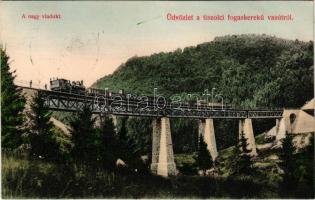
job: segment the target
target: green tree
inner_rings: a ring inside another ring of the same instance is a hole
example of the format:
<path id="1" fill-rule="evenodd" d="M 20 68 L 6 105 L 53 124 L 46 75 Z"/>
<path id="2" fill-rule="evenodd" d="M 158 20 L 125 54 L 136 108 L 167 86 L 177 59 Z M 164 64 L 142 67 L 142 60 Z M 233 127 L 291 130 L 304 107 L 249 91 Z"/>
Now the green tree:
<path id="1" fill-rule="evenodd" d="M 280 163 L 280 165 L 283 171 L 283 177 L 282 182 L 280 186 L 282 194 L 285 195 L 294 191 L 297 185 L 298 179 L 298 178 L 295 173 L 296 169 L 296 158 L 294 154 L 295 154 L 295 148 L 293 144 L 293 135 L 287 133 L 286 131 L 286 136 L 282 141 L 282 150 L 280 154 L 281 165 Z"/>
<path id="2" fill-rule="evenodd" d="M 295 148 L 293 144 L 293 135 L 289 134 L 287 133 L 289 132 L 286 132 L 286 136 L 282 141 L 282 152 L 281 157 L 283 161 L 287 162 L 291 162 L 292 160 L 291 158 L 295 151 Z"/>
<path id="3" fill-rule="evenodd" d="M 25 102 L 25 98 L 21 94 L 22 90 L 15 85 L 14 84 L 14 79 L 16 78 L 15 71 L 10 71 L 9 61 L 9 57 L 6 53 L 5 50 L 0 47 L 1 55 L 0 61 L 1 71 L 1 126 L 2 124 L 1 131 L 1 140 L 2 148 L 17 148 L 22 142 L 22 132 L 20 128 L 24 120 L 23 113 Z"/>
<path id="4" fill-rule="evenodd" d="M 108 170 L 112 170 L 115 168 L 116 162 L 117 159 L 120 151 L 120 148 L 116 133 L 115 132 L 115 127 L 113 123 L 112 118 L 105 116 L 104 121 L 101 126 L 100 133 L 101 140 L 100 141 L 100 159 L 101 161 L 103 166 Z"/>
<path id="5" fill-rule="evenodd" d="M 95 163 L 99 158 L 99 151 L 97 147 L 100 143 L 99 135 L 95 130 L 94 126 L 96 119 L 92 117 L 92 113 L 88 106 L 84 106 L 82 110 L 73 117 L 70 122 L 70 132 L 72 136 L 71 140 L 73 144 L 73 147 L 71 151 L 71 156 L 76 162 L 85 163 Z"/>
<path id="6" fill-rule="evenodd" d="M 197 149 L 198 143 L 198 132 L 197 134 L 198 126 L 198 121 L 197 121 L 193 119 L 172 119 L 171 127 L 172 131 L 173 144 L 174 152 L 175 154 L 180 153 L 190 153 L 195 152 L 199 149 Z"/>
<path id="7" fill-rule="evenodd" d="M 293 155 L 295 162 L 295 176 L 298 181 L 297 183 L 296 181 L 296 190 L 292 191 L 295 193 L 294 197 L 299 198 L 306 198 L 304 199 L 313 198 L 314 196 L 314 144 L 314 138 L 313 133 L 310 138 L 309 144 L 305 148 L 301 149 L 294 155 Z"/>
<path id="8" fill-rule="evenodd" d="M 232 165 L 232 174 L 237 175 L 247 175 L 252 174 L 255 169 L 253 165 L 253 162 L 250 154 L 252 150 L 248 149 L 247 137 L 246 139 L 243 130 L 241 134 L 240 140 L 235 149 L 235 158 Z"/>
<path id="9" fill-rule="evenodd" d="M 296 149 L 293 143 L 294 135 L 286 133 L 286 137 L 282 141 L 282 148 L 279 155 L 281 161 L 280 165 L 283 171 L 282 180 L 279 185 L 280 193 L 281 197 L 292 198 L 314 198 L 314 140 L 313 136 L 311 136 L 309 145 L 304 148 Z"/>
<path id="10" fill-rule="evenodd" d="M 126 125 L 127 120 L 126 118 L 122 118 L 121 120 L 121 124 L 120 129 L 118 132 L 118 136 L 119 142 L 118 140 L 119 146 L 119 158 L 123 159 L 126 163 L 130 169 L 135 170 L 142 172 L 146 172 L 146 168 L 141 158 L 141 148 L 138 148 L 133 138 L 128 135 L 128 133 Z"/>
<path id="11" fill-rule="evenodd" d="M 209 169 L 213 166 L 213 162 L 210 154 L 207 147 L 207 144 L 206 144 L 202 135 L 200 135 L 199 140 L 199 147 L 197 157 L 195 158 L 197 166 L 198 166 L 201 171 L 202 169 L 204 176 L 205 174 L 207 169 Z"/>
<path id="12" fill-rule="evenodd" d="M 314 138 L 315 140 L 314 135 L 313 133 L 312 136 L 310 138 L 310 143 L 308 147 L 306 147 L 305 151 L 302 152 L 304 160 L 306 160 L 300 165 L 305 167 L 304 173 L 300 176 L 302 176 L 306 183 L 307 187 L 303 187 L 301 188 L 306 190 L 307 191 L 303 191 L 301 195 L 305 194 L 304 198 L 310 198 L 314 197 L 314 195 L 315 189 L 314 191 L 315 186 L 314 169 Z"/>
<path id="13" fill-rule="evenodd" d="M 149 153 L 151 149 L 151 139 L 152 127 L 151 129 L 152 120 L 148 118 L 145 118 L 133 117 L 128 119 L 126 123 L 126 127 L 128 134 L 127 133 L 128 137 L 129 138 L 133 140 L 135 144 L 135 148 L 140 150 L 141 155 L 145 154 L 150 155 Z"/>
<path id="14" fill-rule="evenodd" d="M 27 111 L 27 115 L 28 119 L 26 122 L 27 126 L 29 141 L 31 148 L 30 152 L 32 156 L 38 157 L 46 160 L 56 160 L 59 156 L 59 146 L 57 143 L 53 133 L 53 125 L 50 120 L 51 116 L 51 112 L 50 112 L 48 107 L 44 103 L 44 101 L 42 97 L 42 93 L 38 92 L 32 99 L 30 106 L 30 110 Z"/>

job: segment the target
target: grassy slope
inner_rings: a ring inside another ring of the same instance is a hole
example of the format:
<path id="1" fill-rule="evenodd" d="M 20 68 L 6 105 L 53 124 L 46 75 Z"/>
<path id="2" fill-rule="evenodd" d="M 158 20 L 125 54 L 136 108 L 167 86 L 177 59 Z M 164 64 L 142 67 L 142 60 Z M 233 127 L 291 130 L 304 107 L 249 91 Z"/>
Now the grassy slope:
<path id="1" fill-rule="evenodd" d="M 122 170 L 114 172 L 107 172 L 103 169 L 96 170 L 76 165 L 68 165 L 50 163 L 39 160 L 27 160 L 24 154 L 5 152 L 2 153 L 2 194 L 4 198 L 37 198 L 41 197 L 48 198 L 110 198 L 193 198 L 279 198 L 277 183 L 281 174 L 277 170 L 277 162 L 269 160 L 262 161 L 274 165 L 267 167 L 261 167 L 258 174 L 248 177 L 241 176 L 237 177 L 228 177 L 229 173 L 228 168 L 223 167 L 228 166 L 233 156 L 233 146 L 219 152 L 220 154 L 220 168 L 224 176 L 218 177 L 180 176 L 176 177 L 164 178 L 149 174 L 139 174 Z M 178 168 L 183 167 L 184 163 L 191 165 L 194 163 L 193 155 L 180 154 L 175 156 L 176 163 Z M 265 152 L 260 152 L 260 161 L 275 153 L 269 150 Z M 262 135 L 258 135 L 256 141 L 262 141 Z"/>
<path id="2" fill-rule="evenodd" d="M 58 165 L 41 161 L 34 161 L 22 159 L 11 155 L 2 157 L 2 194 L 4 198 L 74 198 L 144 198 L 193 198 L 228 197 L 232 198 L 249 197 L 253 198 L 266 197 L 266 193 L 262 192 L 263 186 L 248 179 L 234 179 L 184 176 L 165 178 L 148 174 L 146 175 L 140 175 L 132 173 L 114 172 L 107 172 L 101 169 L 95 173 L 95 169 L 91 171 L 85 168 L 81 168 L 77 166 L 73 167 L 72 170 L 62 165 Z M 251 187 L 251 191 L 246 189 Z"/>

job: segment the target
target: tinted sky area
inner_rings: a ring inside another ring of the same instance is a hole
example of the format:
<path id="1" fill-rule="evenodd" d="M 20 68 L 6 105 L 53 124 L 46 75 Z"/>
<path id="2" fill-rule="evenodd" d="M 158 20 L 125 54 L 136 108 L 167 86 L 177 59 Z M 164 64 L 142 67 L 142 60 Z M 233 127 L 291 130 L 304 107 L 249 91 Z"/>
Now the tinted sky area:
<path id="1" fill-rule="evenodd" d="M 73 80 L 84 80 L 86 86 L 91 85 L 95 80 L 113 72 L 118 66 L 132 56 L 139 56 L 148 55 L 162 51 L 166 52 L 212 40 L 217 36 L 232 34 L 263 33 L 289 39 L 297 39 L 306 41 L 313 40 L 313 2 L 168 2 L 72 2 L 0 2 L 0 34 L 1 42 L 6 48 L 11 60 L 11 67 L 17 70 L 17 84 L 25 84 L 32 79 L 34 85 L 43 85 L 49 82 L 49 77 L 61 77 Z M 166 17 L 168 13 L 176 14 L 211 15 L 223 14 L 228 15 L 251 15 L 262 14 L 266 15 L 292 14 L 294 20 L 273 22 L 267 21 L 248 21 L 244 22 L 220 21 L 213 22 L 209 21 L 168 21 Z M 62 18 L 57 20 L 27 19 L 28 14 L 34 15 L 51 14 L 60 14 Z M 23 13 L 26 18 L 22 18 Z"/>

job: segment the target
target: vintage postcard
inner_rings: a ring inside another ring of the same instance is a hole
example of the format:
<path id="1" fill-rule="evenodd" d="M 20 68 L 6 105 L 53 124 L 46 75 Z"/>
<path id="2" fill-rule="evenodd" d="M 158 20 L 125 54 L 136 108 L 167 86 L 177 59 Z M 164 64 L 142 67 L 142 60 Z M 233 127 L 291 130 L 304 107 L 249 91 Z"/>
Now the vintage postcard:
<path id="1" fill-rule="evenodd" d="M 0 1 L 1 96 L 1 198 L 71 198 L 103 199 L 112 198 L 163 198 L 167 199 L 188 198 L 229 198 L 233 199 L 248 198 L 260 199 L 265 198 L 280 199 L 285 198 L 314 199 L 314 142 L 315 126 L 314 107 L 314 1 Z"/>

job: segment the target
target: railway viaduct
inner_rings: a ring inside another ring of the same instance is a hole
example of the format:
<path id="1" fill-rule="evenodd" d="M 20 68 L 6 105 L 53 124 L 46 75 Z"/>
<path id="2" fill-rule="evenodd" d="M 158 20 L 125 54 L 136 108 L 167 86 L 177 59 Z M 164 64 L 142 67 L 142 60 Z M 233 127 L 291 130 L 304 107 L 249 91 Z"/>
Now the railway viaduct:
<path id="1" fill-rule="evenodd" d="M 216 143 L 213 119 L 234 119 L 239 121 L 239 134 L 243 133 L 247 139 L 249 147 L 252 157 L 257 155 L 255 139 L 253 130 L 252 119 L 258 119 L 267 118 L 276 120 L 277 139 L 281 140 L 286 131 L 286 124 L 288 120 L 288 114 L 283 115 L 284 110 L 264 110 L 220 109 L 214 110 L 209 105 L 201 108 L 195 107 L 189 108 L 185 107 L 180 109 L 171 107 L 168 104 L 161 109 L 156 109 L 155 105 L 159 102 L 153 102 L 152 107 L 146 108 L 139 108 L 137 102 L 126 102 L 124 99 L 117 102 L 114 98 L 101 96 L 82 95 L 46 90 L 25 87 L 21 87 L 28 101 L 37 91 L 41 93 L 46 105 L 53 111 L 57 111 L 76 112 L 80 110 L 85 106 L 89 106 L 93 113 L 102 116 L 110 114 L 116 116 L 129 116 L 148 117 L 152 118 L 152 154 L 151 171 L 162 176 L 171 176 L 177 174 L 176 166 L 174 161 L 174 157 L 171 132 L 170 118 L 193 118 L 199 121 L 199 134 L 203 136 L 213 160 L 217 159 L 218 153 Z"/>

